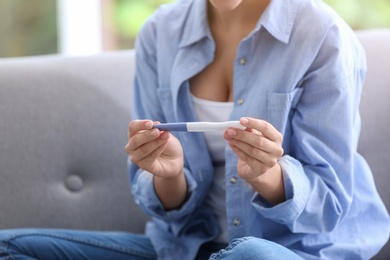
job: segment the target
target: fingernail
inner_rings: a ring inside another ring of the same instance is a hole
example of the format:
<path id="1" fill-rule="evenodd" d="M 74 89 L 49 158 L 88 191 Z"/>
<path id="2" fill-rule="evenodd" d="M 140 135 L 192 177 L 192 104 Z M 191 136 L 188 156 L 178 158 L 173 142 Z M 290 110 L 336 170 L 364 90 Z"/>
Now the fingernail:
<path id="1" fill-rule="evenodd" d="M 241 119 L 241 123 L 245 125 L 249 123 L 249 120 L 247 118 L 243 117 Z"/>
<path id="2" fill-rule="evenodd" d="M 147 129 L 151 129 L 153 127 L 153 123 L 151 121 L 147 121 L 145 124 L 145 126 Z"/>
<path id="3" fill-rule="evenodd" d="M 158 137 L 160 135 L 159 131 L 160 132 L 158 129 L 154 129 L 151 131 L 151 135 L 154 137 Z"/>
<path id="4" fill-rule="evenodd" d="M 231 129 L 228 129 L 227 132 L 228 135 L 231 136 L 235 136 L 237 134 L 235 130 Z"/>
<path id="5" fill-rule="evenodd" d="M 163 132 L 160 136 L 161 139 L 165 139 L 169 137 L 169 132 Z"/>

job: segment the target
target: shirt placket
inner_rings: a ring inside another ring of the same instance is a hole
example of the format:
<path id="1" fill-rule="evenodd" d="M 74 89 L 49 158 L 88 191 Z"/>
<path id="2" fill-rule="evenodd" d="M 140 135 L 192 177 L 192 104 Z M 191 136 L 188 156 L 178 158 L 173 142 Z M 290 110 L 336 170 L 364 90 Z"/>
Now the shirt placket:
<path id="1" fill-rule="evenodd" d="M 244 204 L 251 202 L 245 200 L 244 192 L 246 183 L 237 175 L 237 157 L 229 147 L 226 156 L 226 190 L 227 190 L 226 195 L 227 217 L 230 239 L 245 236 L 245 221 L 246 217 L 245 214 L 247 205 Z M 238 49 L 234 65 L 233 86 L 235 107 L 231 117 L 236 120 L 245 115 L 246 95 L 247 91 L 246 87 L 248 83 L 249 70 L 248 66 L 250 62 L 250 40 L 244 40 L 240 45 Z"/>

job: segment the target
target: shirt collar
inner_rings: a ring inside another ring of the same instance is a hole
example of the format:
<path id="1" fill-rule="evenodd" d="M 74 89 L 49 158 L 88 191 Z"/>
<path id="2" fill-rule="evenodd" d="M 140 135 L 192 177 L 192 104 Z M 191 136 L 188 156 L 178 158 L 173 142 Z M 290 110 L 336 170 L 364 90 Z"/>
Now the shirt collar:
<path id="1" fill-rule="evenodd" d="M 179 47 L 184 47 L 192 44 L 199 41 L 204 38 L 211 35 L 208 22 L 207 13 L 207 0 L 193 0 L 189 6 L 187 18 L 185 22 L 184 29 L 181 41 Z"/>
<path id="2" fill-rule="evenodd" d="M 294 24 L 300 0 L 271 0 L 270 4 L 263 14 L 255 30 L 259 30 L 262 26 L 275 38 L 284 43 L 288 43 Z M 203 38 L 211 35 L 208 23 L 207 14 L 207 0 L 192 0 L 188 12 L 192 14 L 187 16 L 181 41 L 179 46 L 184 47 L 192 44 L 202 39 Z"/>
<path id="3" fill-rule="evenodd" d="M 257 26 L 256 30 L 259 30 L 262 25 L 273 37 L 284 43 L 288 43 L 294 26 L 294 22 L 296 17 L 299 4 L 300 0 L 271 0 L 270 4 L 263 14 Z"/>

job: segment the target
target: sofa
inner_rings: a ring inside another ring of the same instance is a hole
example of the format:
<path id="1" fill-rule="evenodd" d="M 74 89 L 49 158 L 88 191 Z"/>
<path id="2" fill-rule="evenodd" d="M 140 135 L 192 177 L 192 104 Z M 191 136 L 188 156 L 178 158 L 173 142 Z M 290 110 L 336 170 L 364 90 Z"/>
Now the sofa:
<path id="1" fill-rule="evenodd" d="M 129 189 L 127 170 L 127 155 L 124 150 L 127 139 L 127 127 L 131 117 L 130 105 L 132 81 L 134 73 L 134 50 L 101 53 L 100 55 L 72 57 L 57 55 L 0 59 L 0 229 L 32 227 L 95 230 L 115 230 L 142 233 L 148 217 L 135 205 Z M 366 158 L 371 166 L 378 189 L 388 209 L 390 209 L 390 127 L 390 29 L 358 31 L 357 34 L 367 52 L 368 70 L 360 106 L 362 119 L 362 126 L 359 150 Z M 374 259 L 390 259 L 390 244 L 388 243 Z"/>

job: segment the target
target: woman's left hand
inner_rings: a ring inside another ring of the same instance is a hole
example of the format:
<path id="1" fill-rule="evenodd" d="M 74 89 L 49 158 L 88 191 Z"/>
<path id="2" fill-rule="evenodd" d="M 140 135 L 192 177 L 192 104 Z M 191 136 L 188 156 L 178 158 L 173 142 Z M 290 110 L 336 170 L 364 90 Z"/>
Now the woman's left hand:
<path id="1" fill-rule="evenodd" d="M 263 120 L 245 117 L 240 119 L 240 123 L 244 126 L 246 126 L 246 130 L 231 128 L 225 131 L 224 137 L 228 142 L 231 148 L 238 155 L 238 163 L 237 168 L 239 176 L 249 182 L 263 175 L 278 164 L 278 159 L 283 155 L 284 151 L 282 147 L 282 134 L 275 129 L 271 124 Z"/>

